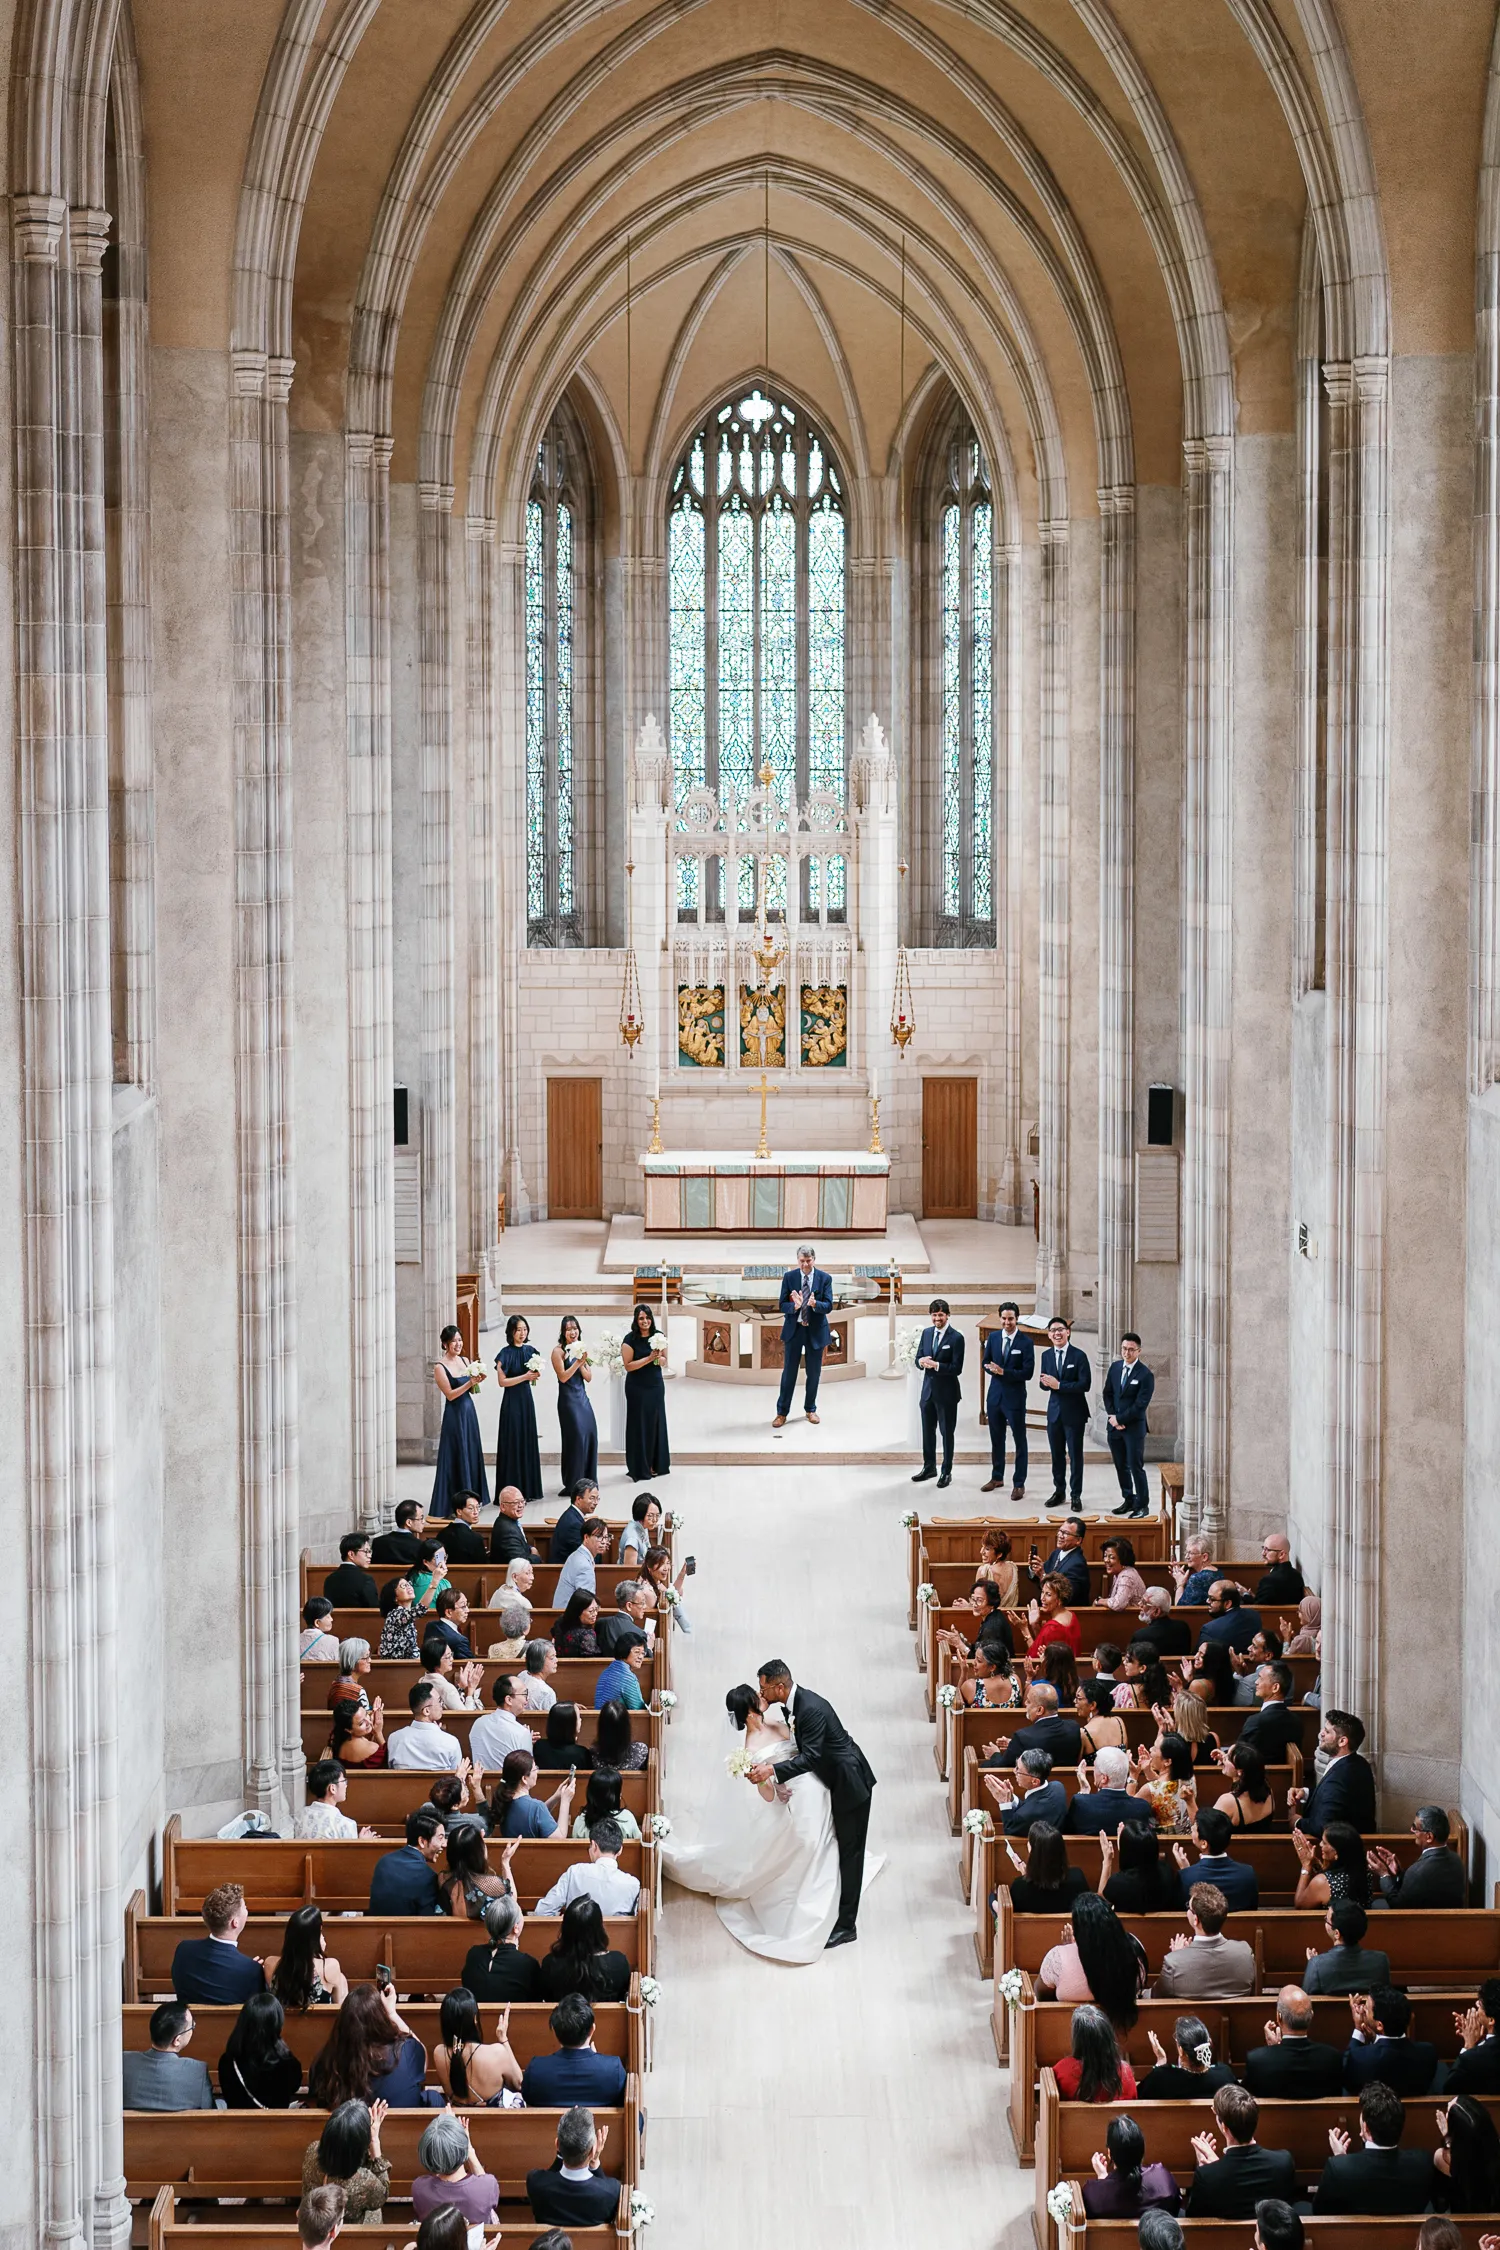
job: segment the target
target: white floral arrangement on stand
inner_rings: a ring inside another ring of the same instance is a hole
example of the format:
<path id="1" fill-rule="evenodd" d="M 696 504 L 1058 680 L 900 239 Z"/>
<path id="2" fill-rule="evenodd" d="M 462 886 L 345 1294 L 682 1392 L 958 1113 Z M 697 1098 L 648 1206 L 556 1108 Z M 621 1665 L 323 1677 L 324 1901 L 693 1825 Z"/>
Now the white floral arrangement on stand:
<path id="1" fill-rule="evenodd" d="M 907 1323 L 898 1326 L 893 1353 L 893 1364 L 909 1370 L 915 1370 L 922 1328 L 921 1324 Z"/>
<path id="2" fill-rule="evenodd" d="M 955 1685 L 951 1683 L 945 1683 L 937 1690 L 937 1700 L 944 1710 L 952 1711 L 958 1700 L 958 1691 Z"/>
<path id="3" fill-rule="evenodd" d="M 900 1521 L 903 1528 L 908 1529 L 915 1528 L 919 1520 L 918 1511 L 910 1508 L 902 1511 Z"/>
<path id="4" fill-rule="evenodd" d="M 934 1584 L 930 1582 L 924 1582 L 917 1587 L 917 1599 L 920 1604 L 928 1606 L 938 1606 L 939 1600 L 938 1592 Z"/>
<path id="5" fill-rule="evenodd" d="M 980 1836 L 988 1832 L 989 1815 L 982 1808 L 970 1808 L 964 1815 L 964 1828 L 967 1835 Z M 1006 1972 L 1011 1975 L 1016 1972 Z"/>
<path id="6" fill-rule="evenodd" d="M 652 1702 L 653 1712 L 660 1714 L 669 1713 L 676 1706 L 678 1698 L 675 1692 L 669 1689 L 662 1689 L 654 1692 Z"/>
<path id="7" fill-rule="evenodd" d="M 630 2209 L 630 2224 L 632 2232 L 637 2231 L 652 2224 L 655 2217 L 654 2205 L 638 2189 L 631 2192 Z"/>
<path id="8" fill-rule="evenodd" d="M 590 1355 L 592 1364 L 611 1374 L 623 1372 L 623 1360 L 620 1335 L 613 1331 L 603 1331 Z"/>
<path id="9" fill-rule="evenodd" d="M 1064 2180 L 1049 2190 L 1046 2200 L 1048 2212 L 1061 2234 L 1066 2232 L 1073 2224 L 1077 2215 L 1073 2184 Z"/>
<path id="10" fill-rule="evenodd" d="M 673 1833 L 673 1825 L 669 1817 L 663 1814 L 652 1814 L 648 1821 L 648 1831 L 653 1840 L 660 1842 L 666 1840 Z"/>
<path id="11" fill-rule="evenodd" d="M 640 1993 L 643 2004 L 650 2008 L 656 2007 L 661 1999 L 662 1987 L 658 1979 L 651 1976 L 642 1976 L 640 1980 Z"/>
<path id="12" fill-rule="evenodd" d="M 1014 1967 L 1003 1972 L 997 1981 L 997 1990 L 1012 2011 L 1018 2010 L 1022 1992 L 1022 1972 Z"/>

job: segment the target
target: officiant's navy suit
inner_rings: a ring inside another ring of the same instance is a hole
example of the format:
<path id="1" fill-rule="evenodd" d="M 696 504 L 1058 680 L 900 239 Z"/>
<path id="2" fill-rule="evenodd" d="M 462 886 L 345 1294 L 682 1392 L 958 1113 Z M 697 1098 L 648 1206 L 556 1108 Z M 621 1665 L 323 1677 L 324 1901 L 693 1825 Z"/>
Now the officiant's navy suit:
<path id="1" fill-rule="evenodd" d="M 1042 1354 L 1042 1374 L 1056 1376 L 1060 1388 L 1048 1390 L 1047 1420 L 1054 1495 L 1061 1495 L 1070 1472 L 1071 1499 L 1074 1509 L 1081 1507 L 1084 1437 L 1088 1416 L 1087 1396 L 1091 1383 L 1091 1369 L 1086 1354 L 1070 1344 L 1060 1352 L 1049 1346 Z"/>
<path id="2" fill-rule="evenodd" d="M 805 1279 L 799 1266 L 787 1271 L 782 1280 L 779 1303 L 782 1314 L 783 1371 L 777 1405 L 777 1416 L 784 1418 L 789 1411 L 796 1385 L 799 1360 L 805 1352 L 806 1368 L 804 1407 L 808 1415 L 816 1411 L 822 1360 L 829 1336 L 828 1317 L 833 1308 L 832 1276 L 815 1266 Z M 804 1320 L 799 1317 L 801 1310 L 794 1301 L 794 1294 L 810 1284 L 813 1295 Z"/>
<path id="3" fill-rule="evenodd" d="M 991 1475 L 994 1482 L 1002 1485 L 1005 1477 L 1007 1429 L 1013 1437 L 1015 1456 L 1014 1484 L 1018 1490 L 1026 1485 L 1029 1459 L 1025 1417 L 1027 1387 L 1034 1375 L 1035 1359 L 1033 1342 L 1018 1330 L 1009 1337 L 999 1328 L 986 1338 L 983 1366 L 989 1378 L 986 1406 L 992 1457 Z"/>
<path id="4" fill-rule="evenodd" d="M 944 1327 L 930 1325 L 923 1330 L 917 1353 L 919 1363 L 931 1356 L 937 1363 L 935 1368 L 925 1369 L 920 1401 L 924 1473 L 932 1475 L 936 1466 L 937 1435 L 941 1431 L 943 1448 L 942 1477 L 950 1477 L 965 1350 L 964 1338 L 953 1327 L 950 1320 Z"/>

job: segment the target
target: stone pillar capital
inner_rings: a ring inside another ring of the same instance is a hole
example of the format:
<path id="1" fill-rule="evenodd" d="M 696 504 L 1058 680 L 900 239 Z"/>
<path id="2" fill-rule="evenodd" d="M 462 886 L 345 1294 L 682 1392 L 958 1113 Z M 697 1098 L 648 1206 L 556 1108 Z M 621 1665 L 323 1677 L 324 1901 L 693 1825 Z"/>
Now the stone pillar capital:
<path id="1" fill-rule="evenodd" d="M 445 483 L 434 480 L 421 480 L 418 484 L 419 507 L 425 512 L 434 513 L 451 513 L 455 495 L 455 487 L 450 483 Z"/>
<path id="2" fill-rule="evenodd" d="M 1101 517 L 1133 517 L 1136 511 L 1136 491 L 1133 484 L 1098 487 L 1097 499 Z"/>
<path id="3" fill-rule="evenodd" d="M 68 212 L 68 250 L 70 263 L 75 271 L 96 275 L 100 273 L 112 226 L 111 214 L 105 210 L 93 207 L 74 207 Z"/>
<path id="4" fill-rule="evenodd" d="M 286 403 L 289 398 L 295 366 L 295 359 L 287 356 L 270 356 L 265 363 L 265 383 L 266 395 L 275 402 Z"/>
<path id="5" fill-rule="evenodd" d="M 23 262 L 53 264 L 57 262 L 67 215 L 66 202 L 60 197 L 21 193 L 11 197 L 13 242 L 17 258 Z"/>
<path id="6" fill-rule="evenodd" d="M 465 534 L 468 541 L 475 544 L 495 545 L 498 526 L 494 518 L 469 515 L 465 519 Z"/>

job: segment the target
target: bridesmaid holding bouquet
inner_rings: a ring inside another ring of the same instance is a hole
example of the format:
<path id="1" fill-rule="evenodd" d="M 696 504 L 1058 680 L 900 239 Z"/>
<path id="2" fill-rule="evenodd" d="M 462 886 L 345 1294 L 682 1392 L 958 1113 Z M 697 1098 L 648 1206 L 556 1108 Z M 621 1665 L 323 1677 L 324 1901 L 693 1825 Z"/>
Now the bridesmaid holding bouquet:
<path id="1" fill-rule="evenodd" d="M 551 1353 L 552 1365 L 558 1379 L 558 1411 L 561 1439 L 561 1497 L 568 1498 L 576 1481 L 582 1477 L 598 1483 L 598 1437 L 596 1416 L 586 1387 L 591 1380 L 592 1362 L 582 1343 L 580 1322 L 570 1314 L 561 1323 L 558 1341 Z"/>
<path id="2" fill-rule="evenodd" d="M 477 1491 L 483 1506 L 489 1499 L 482 1445 L 474 1394 L 486 1378 L 481 1366 L 462 1357 L 460 1328 L 451 1324 L 440 1331 L 441 1357 L 434 1365 L 434 1381 L 445 1403 L 429 1515 L 442 1520 L 455 1514 L 454 1494 Z"/>
<path id="3" fill-rule="evenodd" d="M 529 1344 L 529 1325 L 522 1315 L 514 1314 L 506 1322 L 506 1344 L 496 1356 L 495 1366 L 502 1391 L 497 1448 L 497 1489 L 513 1486 L 528 1500 L 542 1499 L 542 1476 L 533 1391 L 541 1373 L 538 1351 Z"/>

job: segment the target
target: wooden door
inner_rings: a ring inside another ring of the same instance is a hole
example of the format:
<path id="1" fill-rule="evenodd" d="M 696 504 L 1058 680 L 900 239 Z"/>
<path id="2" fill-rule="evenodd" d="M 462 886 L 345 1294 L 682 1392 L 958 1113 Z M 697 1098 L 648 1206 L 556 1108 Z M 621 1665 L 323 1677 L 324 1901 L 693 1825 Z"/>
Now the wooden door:
<path id="1" fill-rule="evenodd" d="M 930 1218 L 977 1218 L 977 1078 L 928 1078 L 923 1079 L 923 1215 Z"/>
<path id="2" fill-rule="evenodd" d="M 559 1078 L 547 1080 L 548 1216 L 552 1218 L 602 1218 L 602 1081 L 598 1078 Z"/>

